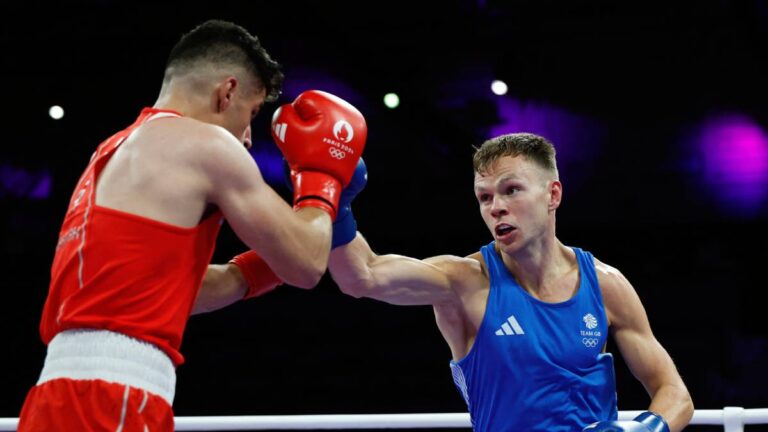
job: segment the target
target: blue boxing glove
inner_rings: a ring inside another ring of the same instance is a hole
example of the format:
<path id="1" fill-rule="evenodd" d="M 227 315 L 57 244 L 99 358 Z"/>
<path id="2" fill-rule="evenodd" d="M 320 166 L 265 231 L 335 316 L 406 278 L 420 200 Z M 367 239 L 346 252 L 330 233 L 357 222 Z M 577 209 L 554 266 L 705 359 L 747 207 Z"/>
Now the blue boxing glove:
<path id="1" fill-rule="evenodd" d="M 367 182 L 367 168 L 361 156 L 358 162 L 351 178 L 351 179 L 340 195 L 336 217 L 333 223 L 333 229 L 331 249 L 344 245 L 350 242 L 355 238 L 357 230 L 357 225 L 351 210 L 351 202 L 362 190 L 365 186 Z M 285 160 L 283 160 L 284 178 L 286 187 L 293 192 L 293 185 L 291 179 L 291 170 Z"/>
<path id="2" fill-rule="evenodd" d="M 350 181 L 343 190 L 340 197 L 337 216 L 333 224 L 333 233 L 331 249 L 348 244 L 355 238 L 357 230 L 357 225 L 351 209 L 351 202 L 362 190 L 365 186 L 367 182 L 367 168 L 361 156 Z"/>
<path id="3" fill-rule="evenodd" d="M 582 432 L 671 432 L 665 420 L 659 415 L 646 410 L 631 421 L 603 421 L 592 424 L 584 428 Z"/>

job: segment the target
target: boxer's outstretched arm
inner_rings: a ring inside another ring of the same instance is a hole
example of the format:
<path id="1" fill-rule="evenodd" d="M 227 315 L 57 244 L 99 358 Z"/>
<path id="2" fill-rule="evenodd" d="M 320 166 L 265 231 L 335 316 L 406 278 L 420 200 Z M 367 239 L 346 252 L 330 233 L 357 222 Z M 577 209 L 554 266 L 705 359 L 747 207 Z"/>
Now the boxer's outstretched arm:
<path id="1" fill-rule="evenodd" d="M 635 290 L 630 283 L 618 270 L 596 260 L 596 268 L 610 324 L 610 330 L 624 360 L 633 374 L 643 385 L 651 397 L 649 411 L 660 415 L 668 424 L 672 432 L 680 431 L 687 425 L 693 414 L 694 409 L 690 395 L 669 354 L 654 336 L 645 310 Z"/>
<path id="2" fill-rule="evenodd" d="M 343 292 L 354 297 L 367 297 L 398 305 L 432 305 L 458 301 L 458 297 L 454 288 L 453 263 L 463 259 L 450 256 L 442 256 L 421 260 L 399 255 L 376 255 L 359 232 L 353 241 L 332 251 L 329 261 L 329 269 L 333 278 Z"/>

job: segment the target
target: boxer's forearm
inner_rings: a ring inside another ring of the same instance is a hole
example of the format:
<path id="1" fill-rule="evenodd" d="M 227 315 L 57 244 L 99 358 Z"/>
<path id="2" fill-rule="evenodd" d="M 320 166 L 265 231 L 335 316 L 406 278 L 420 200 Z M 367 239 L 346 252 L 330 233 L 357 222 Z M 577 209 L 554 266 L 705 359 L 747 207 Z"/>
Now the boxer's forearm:
<path id="1" fill-rule="evenodd" d="M 679 385 L 666 385 L 661 387 L 655 394 L 650 405 L 649 410 L 662 416 L 667 422 L 672 432 L 676 432 L 682 430 L 689 423 L 694 411 L 693 403 L 689 393 L 682 383 Z"/>
<path id="2" fill-rule="evenodd" d="M 241 272 L 235 264 L 224 264 L 222 265 L 209 265 L 204 277 L 201 287 L 192 310 L 192 315 L 196 314 L 210 312 L 227 306 L 242 299 L 246 292 L 247 287 L 246 282 Z"/>
<path id="3" fill-rule="evenodd" d="M 446 269 L 458 258 L 445 256 L 421 260 L 396 254 L 376 255 L 359 232 L 354 240 L 347 245 L 334 249 L 329 260 L 329 271 L 342 292 L 354 297 L 366 297 L 398 305 L 430 305 L 457 301 L 457 296 L 452 287 L 452 280 Z"/>
<path id="4" fill-rule="evenodd" d="M 357 232 L 357 236 L 352 241 L 345 245 L 332 250 L 329 259 L 329 264 L 328 268 L 334 280 L 343 292 L 350 295 L 358 296 L 363 296 L 372 279 L 370 264 L 376 256 L 361 234 Z"/>

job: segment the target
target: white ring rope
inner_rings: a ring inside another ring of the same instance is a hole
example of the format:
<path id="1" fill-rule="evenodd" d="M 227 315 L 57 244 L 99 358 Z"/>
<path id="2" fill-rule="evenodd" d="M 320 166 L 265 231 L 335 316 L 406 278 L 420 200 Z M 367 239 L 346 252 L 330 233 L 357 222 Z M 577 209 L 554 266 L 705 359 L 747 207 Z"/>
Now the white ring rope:
<path id="1" fill-rule="evenodd" d="M 457 428 L 470 428 L 470 421 L 468 413 L 436 413 L 432 414 L 369 414 L 335 415 L 223 416 L 184 416 L 175 418 L 175 431 L 219 431 L 242 430 L 269 430 L 374 429 Z M 739 407 L 726 407 L 722 410 L 696 410 L 690 425 L 724 425 L 725 432 L 742 432 L 745 424 L 768 424 L 768 408 L 746 409 Z M 0 431 L 15 431 L 18 423 L 18 418 L 0 418 Z M 632 418 L 643 411 L 619 411 L 619 420 L 627 420 Z"/>

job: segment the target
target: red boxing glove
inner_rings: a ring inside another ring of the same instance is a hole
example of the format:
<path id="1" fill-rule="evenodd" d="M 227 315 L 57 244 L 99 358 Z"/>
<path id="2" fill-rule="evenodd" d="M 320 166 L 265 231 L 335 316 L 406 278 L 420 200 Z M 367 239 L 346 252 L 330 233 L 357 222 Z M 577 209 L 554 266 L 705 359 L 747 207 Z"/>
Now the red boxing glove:
<path id="1" fill-rule="evenodd" d="M 244 299 L 255 297 L 267 293 L 283 283 L 281 279 L 277 277 L 265 261 L 252 250 L 236 256 L 228 262 L 237 265 L 246 280 L 248 287 Z"/>
<path id="2" fill-rule="evenodd" d="M 357 109 L 347 102 L 326 92 L 312 90 L 301 93 L 292 104 L 283 105 L 275 111 L 272 121 L 272 136 L 291 169 L 294 195 L 294 206 L 298 208 L 309 206 L 319 207 L 329 212 L 334 220 L 338 209 L 338 202 L 341 191 L 351 179 L 366 143 L 367 129 L 364 117 Z"/>

